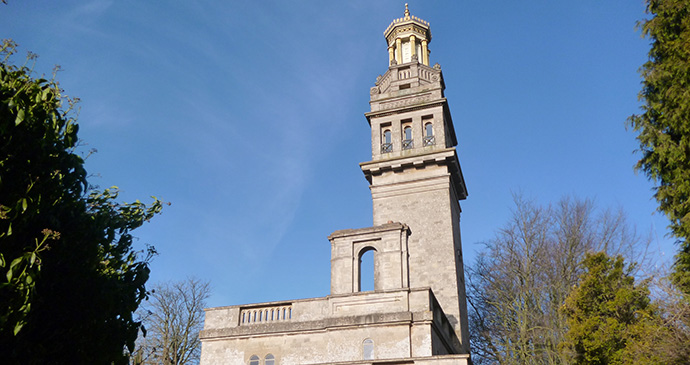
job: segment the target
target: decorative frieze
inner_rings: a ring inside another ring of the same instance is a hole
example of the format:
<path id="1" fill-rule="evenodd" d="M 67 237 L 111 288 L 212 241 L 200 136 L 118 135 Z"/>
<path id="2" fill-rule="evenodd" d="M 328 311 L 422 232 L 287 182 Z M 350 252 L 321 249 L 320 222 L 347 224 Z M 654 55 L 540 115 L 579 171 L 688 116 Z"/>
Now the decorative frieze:
<path id="1" fill-rule="evenodd" d="M 384 102 L 380 103 L 380 110 L 390 109 L 403 107 L 413 105 L 425 103 L 431 101 L 432 97 L 431 93 L 430 93 L 410 98 L 400 99 L 388 102 Z"/>

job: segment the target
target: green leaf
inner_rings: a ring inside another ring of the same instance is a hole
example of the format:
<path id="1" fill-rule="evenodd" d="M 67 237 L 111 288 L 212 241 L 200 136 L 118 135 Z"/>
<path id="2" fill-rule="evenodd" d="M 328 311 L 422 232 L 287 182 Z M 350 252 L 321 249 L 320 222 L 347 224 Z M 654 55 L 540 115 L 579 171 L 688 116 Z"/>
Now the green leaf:
<path id="1" fill-rule="evenodd" d="M 24 109 L 20 109 L 17 114 L 15 121 L 15 126 L 21 124 L 23 121 L 25 117 L 25 113 Z"/>
<path id="2" fill-rule="evenodd" d="M 15 337 L 17 334 L 21 329 L 24 325 L 24 323 L 23 322 L 19 322 L 15 325 L 13 333 L 14 333 Z"/>
<path id="3" fill-rule="evenodd" d="M 22 256 L 18 258 L 14 259 L 10 265 L 10 266 L 6 275 L 7 280 L 10 281 L 11 281 L 14 275 L 13 274 L 14 267 L 20 264 L 22 260 Z"/>

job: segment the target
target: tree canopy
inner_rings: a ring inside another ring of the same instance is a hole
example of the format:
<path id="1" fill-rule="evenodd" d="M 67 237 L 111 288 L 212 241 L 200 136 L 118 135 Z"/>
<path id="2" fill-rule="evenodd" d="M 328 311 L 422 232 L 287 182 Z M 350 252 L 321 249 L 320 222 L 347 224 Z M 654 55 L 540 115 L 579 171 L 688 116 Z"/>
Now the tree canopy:
<path id="1" fill-rule="evenodd" d="M 485 248 L 476 261 L 468 269 L 468 294 L 470 327 L 474 363 L 480 364 L 568 364 L 570 358 L 558 350 L 558 344 L 563 341 L 567 327 L 564 314 L 559 310 L 583 271 L 582 262 L 587 252 L 603 250 L 614 253 L 621 253 L 643 259 L 634 252 L 644 252 L 645 243 L 626 221 L 625 215 L 621 212 L 604 211 L 598 214 L 592 201 L 566 198 L 554 205 L 541 206 L 517 195 L 512 219 L 498 231 L 495 238 L 485 243 Z"/>
<path id="2" fill-rule="evenodd" d="M 126 363 L 125 347 L 133 348 L 140 325 L 132 315 L 146 295 L 145 284 L 149 275 L 149 259 L 154 252 L 152 247 L 141 253 L 134 249 L 132 231 L 161 211 L 162 203 L 156 199 L 148 206 L 138 201 L 131 203 L 117 203 L 117 188 L 99 191 L 89 186 L 83 158 L 76 151 L 78 145 L 75 100 L 65 97 L 55 79 L 33 78 L 31 67 L 11 65 L 10 59 L 16 48 L 15 42 L 4 40 L 0 52 L 3 58 L 0 64 L 0 270 L 0 357 L 6 363 Z M 31 55 L 26 60 L 31 63 L 36 56 Z"/>
<path id="3" fill-rule="evenodd" d="M 649 297 L 649 291 L 646 284 L 636 284 L 631 272 L 632 266 L 626 265 L 622 256 L 612 258 L 602 252 L 587 255 L 583 262 L 586 271 L 582 274 L 579 284 L 566 299 L 563 310 L 567 317 L 568 330 L 561 346 L 565 351 L 574 352 L 574 364 L 626 364 L 639 363 L 639 357 L 629 356 L 641 339 L 639 335 L 645 332 L 644 325 L 654 326 L 652 320 L 655 316 Z M 649 364 L 658 363 L 658 359 L 653 359 Z"/>
<path id="4" fill-rule="evenodd" d="M 670 227 L 672 232 L 679 240 L 680 248 L 675 260 L 673 277 L 674 283 L 686 293 L 690 294 L 690 49 L 690 0 L 647 0 L 647 12 L 653 16 L 641 24 L 643 35 L 651 39 L 651 48 L 648 61 L 643 65 L 640 72 L 643 78 L 642 87 L 639 97 L 643 102 L 641 114 L 632 115 L 627 121 L 637 133 L 642 157 L 635 167 L 645 172 L 648 177 L 657 182 L 655 197 L 659 203 L 659 208 L 671 221 Z"/>

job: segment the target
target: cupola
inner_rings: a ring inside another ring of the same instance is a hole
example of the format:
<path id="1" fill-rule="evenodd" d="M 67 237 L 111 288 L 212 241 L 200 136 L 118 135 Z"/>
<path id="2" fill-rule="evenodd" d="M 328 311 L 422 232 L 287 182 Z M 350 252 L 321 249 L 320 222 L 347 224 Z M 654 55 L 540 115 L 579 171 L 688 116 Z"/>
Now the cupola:
<path id="1" fill-rule="evenodd" d="M 431 34 L 428 22 L 410 15 L 407 3 L 405 7 L 404 17 L 395 19 L 387 28 L 383 34 L 387 42 L 389 55 L 389 64 L 394 65 L 413 62 L 421 63 L 425 65 L 429 66 L 429 54 L 428 45 L 431 40 Z"/>

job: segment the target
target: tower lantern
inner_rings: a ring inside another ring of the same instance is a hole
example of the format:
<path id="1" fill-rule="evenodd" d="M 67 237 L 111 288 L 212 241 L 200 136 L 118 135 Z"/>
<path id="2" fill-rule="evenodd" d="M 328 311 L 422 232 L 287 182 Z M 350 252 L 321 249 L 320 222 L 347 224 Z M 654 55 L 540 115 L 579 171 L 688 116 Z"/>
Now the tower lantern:
<path id="1" fill-rule="evenodd" d="M 389 55 L 389 64 L 392 65 L 414 62 L 419 62 L 425 65 L 429 66 L 429 55 L 428 44 L 431 40 L 431 34 L 428 22 L 409 14 L 408 4 L 405 4 L 405 12 L 403 17 L 395 19 L 387 28 L 384 32 L 384 36 L 387 42 Z"/>

